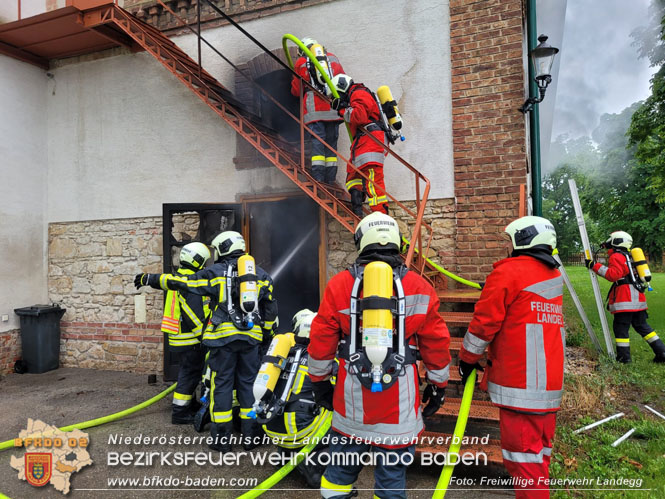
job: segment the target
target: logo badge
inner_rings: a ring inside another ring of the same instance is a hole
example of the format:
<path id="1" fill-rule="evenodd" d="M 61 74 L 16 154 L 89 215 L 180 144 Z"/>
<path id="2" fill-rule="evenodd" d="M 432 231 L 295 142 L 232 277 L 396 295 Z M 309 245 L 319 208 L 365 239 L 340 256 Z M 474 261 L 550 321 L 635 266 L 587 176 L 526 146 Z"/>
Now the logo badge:
<path id="1" fill-rule="evenodd" d="M 46 485 L 49 481 L 51 477 L 52 467 L 52 453 L 25 453 L 25 472 L 26 480 L 32 485 L 38 487 Z"/>

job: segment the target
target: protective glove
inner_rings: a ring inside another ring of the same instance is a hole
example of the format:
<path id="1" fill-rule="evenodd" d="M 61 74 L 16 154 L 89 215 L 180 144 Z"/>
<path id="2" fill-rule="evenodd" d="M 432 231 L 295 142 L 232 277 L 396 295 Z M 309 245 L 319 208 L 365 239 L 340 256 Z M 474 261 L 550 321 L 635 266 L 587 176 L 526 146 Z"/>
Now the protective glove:
<path id="1" fill-rule="evenodd" d="M 159 274 L 152 274 L 142 273 L 136 275 L 134 279 L 134 284 L 137 290 L 144 286 L 158 287 Z"/>
<path id="2" fill-rule="evenodd" d="M 593 270 L 593 266 L 597 263 L 595 261 L 588 259 L 585 258 L 585 265 L 588 269 Z"/>
<path id="3" fill-rule="evenodd" d="M 439 409 L 444 402 L 445 398 L 445 388 L 440 388 L 435 385 L 428 383 L 424 391 L 422 402 L 427 404 L 425 408 L 422 411 L 423 417 L 430 417 Z"/>
<path id="4" fill-rule="evenodd" d="M 466 383 L 466 381 L 471 374 L 474 369 L 480 372 L 484 371 L 484 368 L 478 363 L 472 364 L 459 360 L 459 373 L 461 377 L 462 383 L 464 386 Z"/>
<path id="5" fill-rule="evenodd" d="M 333 397 L 334 387 L 328 379 L 324 381 L 314 382 L 312 383 L 314 395 L 314 399 L 317 404 L 322 407 L 329 410 L 333 410 Z"/>
<path id="6" fill-rule="evenodd" d="M 347 98 L 343 96 L 338 98 L 333 98 L 331 105 L 332 109 L 339 111 L 348 107 L 349 106 L 349 102 Z"/>

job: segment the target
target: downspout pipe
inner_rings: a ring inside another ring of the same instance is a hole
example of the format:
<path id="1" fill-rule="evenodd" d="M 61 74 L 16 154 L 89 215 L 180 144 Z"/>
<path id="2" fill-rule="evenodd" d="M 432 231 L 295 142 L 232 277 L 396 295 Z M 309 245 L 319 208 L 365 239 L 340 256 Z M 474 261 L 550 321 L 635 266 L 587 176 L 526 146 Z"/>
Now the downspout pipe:
<path id="1" fill-rule="evenodd" d="M 535 103 L 531 109 L 529 118 L 530 140 L 531 171 L 532 191 L 532 204 L 534 216 L 542 216 L 541 162 L 540 149 L 539 103 Z M 527 26 L 528 54 L 537 46 L 537 30 L 536 7 L 536 0 L 527 0 Z M 527 57 L 528 61 L 529 96 L 537 98 L 539 94 L 538 87 L 535 79 L 534 68 L 530 57 Z"/>

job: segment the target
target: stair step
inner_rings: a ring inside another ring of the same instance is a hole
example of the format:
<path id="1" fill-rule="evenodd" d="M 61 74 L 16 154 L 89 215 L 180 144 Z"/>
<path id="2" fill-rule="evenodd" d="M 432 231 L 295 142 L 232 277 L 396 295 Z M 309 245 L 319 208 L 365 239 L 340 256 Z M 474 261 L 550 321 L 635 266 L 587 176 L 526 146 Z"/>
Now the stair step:
<path id="1" fill-rule="evenodd" d="M 480 298 L 480 290 L 473 289 L 469 288 L 470 289 L 453 289 L 439 290 L 437 294 L 441 302 L 446 303 L 454 302 L 457 303 L 475 303 Z"/>
<path id="2" fill-rule="evenodd" d="M 459 373 L 457 365 L 451 365 L 449 371 L 449 382 L 457 384 L 461 382 L 461 377 Z M 421 360 L 418 364 L 418 368 L 420 376 L 424 381 L 426 373 L 427 372 L 424 364 Z M 482 379 L 483 373 L 478 373 L 476 384 L 479 384 Z M 461 342 L 459 344 L 461 347 Z"/>
<path id="3" fill-rule="evenodd" d="M 444 311 L 439 313 L 446 323 L 448 327 L 466 327 L 470 323 L 474 313 L 468 312 L 454 312 Z"/>
<path id="4" fill-rule="evenodd" d="M 460 450 L 460 455 L 467 453 L 480 454 L 479 462 L 480 466 L 484 464 L 483 454 L 487 456 L 487 463 L 500 464 L 503 462 L 500 441 L 491 438 L 486 445 L 478 443 L 462 444 Z M 416 454 L 420 455 L 424 453 L 439 453 L 446 452 L 452 442 L 452 435 L 447 433 L 427 432 L 422 433 L 416 448 Z"/>
<path id="5" fill-rule="evenodd" d="M 499 422 L 499 411 L 498 407 L 494 406 L 491 401 L 473 400 L 471 406 L 469 414 L 469 419 L 476 421 L 480 420 L 488 422 Z M 436 412 L 434 417 L 452 417 L 457 418 L 461 403 L 461 398 L 446 398 L 443 406 Z"/>

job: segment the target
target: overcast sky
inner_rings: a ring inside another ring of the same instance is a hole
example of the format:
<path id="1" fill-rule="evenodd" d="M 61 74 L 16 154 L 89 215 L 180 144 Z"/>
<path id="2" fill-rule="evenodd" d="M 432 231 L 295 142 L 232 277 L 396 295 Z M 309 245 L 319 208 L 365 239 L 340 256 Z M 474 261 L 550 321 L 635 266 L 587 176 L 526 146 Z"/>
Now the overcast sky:
<path id="1" fill-rule="evenodd" d="M 649 0 L 573 0 L 567 2 L 556 99 L 552 138 L 565 133 L 571 136 L 588 135 L 595 128 L 602 113 L 618 113 L 636 101 L 645 99 L 649 94 L 649 80 L 653 72 L 647 59 L 638 59 L 636 47 L 632 46 L 631 32 L 637 27 L 646 25 Z"/>
<path id="2" fill-rule="evenodd" d="M 649 81 L 654 71 L 647 59 L 639 59 L 630 34 L 635 28 L 647 24 L 649 0 L 538 0 L 538 31 L 551 35 L 548 42 L 562 49 L 557 57 L 558 77 L 553 96 L 549 91 L 541 108 L 541 120 L 551 119 L 551 124 L 541 121 L 542 139 L 547 140 L 550 135 L 552 142 L 558 135 L 567 134 L 572 138 L 590 134 L 598 123 L 600 116 L 605 113 L 618 113 L 636 101 L 644 99 L 650 95 Z M 561 31 L 561 18 L 565 9 L 565 22 Z M 547 170 L 547 158 L 543 155 L 543 163 Z M 546 101 L 552 108 L 548 110 L 544 105 Z M 543 153 L 547 153 L 548 147 L 544 147 Z M 550 97 L 556 98 L 547 102 Z"/>

